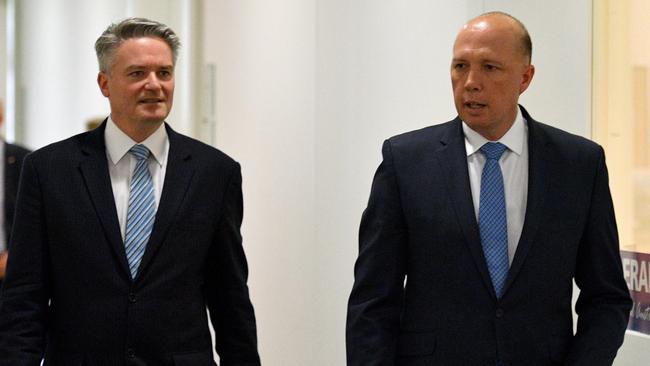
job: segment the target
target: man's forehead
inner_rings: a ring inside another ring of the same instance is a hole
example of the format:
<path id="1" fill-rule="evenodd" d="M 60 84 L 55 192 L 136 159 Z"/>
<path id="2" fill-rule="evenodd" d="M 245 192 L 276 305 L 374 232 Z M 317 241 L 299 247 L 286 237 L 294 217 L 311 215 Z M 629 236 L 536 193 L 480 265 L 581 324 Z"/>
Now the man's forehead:
<path id="1" fill-rule="evenodd" d="M 144 59 L 152 57 L 165 56 L 169 56 L 170 63 L 173 63 L 173 54 L 171 49 L 167 43 L 160 38 L 148 37 L 141 37 L 139 38 L 130 38 L 122 42 L 117 48 L 115 54 L 118 58 L 125 57 L 131 59 Z"/>
<path id="2" fill-rule="evenodd" d="M 465 47 L 463 48 L 454 48 L 453 54 L 452 56 L 453 60 L 465 60 L 470 58 L 474 60 L 485 61 L 504 61 L 499 57 L 499 53 L 493 49 L 489 47 L 478 47 L 474 48 L 470 47 Z"/>
<path id="3" fill-rule="evenodd" d="M 463 35 L 472 34 L 488 34 L 498 36 L 515 36 L 522 31 L 514 20 L 498 14 L 492 14 L 478 17 L 471 20 L 464 24 L 458 34 L 457 39 Z"/>
<path id="4" fill-rule="evenodd" d="M 489 25 L 487 20 L 483 18 L 479 18 L 469 22 L 464 25 L 463 24 L 462 30 L 479 31 L 481 31 L 487 29 Z"/>
<path id="5" fill-rule="evenodd" d="M 502 26 L 495 26 L 485 23 L 481 23 L 476 27 L 468 26 L 463 28 L 459 33 L 454 43 L 453 48 L 454 53 L 462 51 L 482 50 L 486 52 L 492 50 L 498 49 L 503 51 L 510 48 L 514 49 L 519 45 L 517 33 L 512 27 Z"/>
<path id="6" fill-rule="evenodd" d="M 167 42 L 163 39 L 159 37 L 151 36 L 142 36 L 140 37 L 132 37 L 124 39 L 119 43 L 118 48 L 124 48 L 125 46 L 130 47 L 139 46 L 143 46 L 149 44 L 158 44 L 156 43 L 163 44 L 171 50 L 171 48 Z"/>

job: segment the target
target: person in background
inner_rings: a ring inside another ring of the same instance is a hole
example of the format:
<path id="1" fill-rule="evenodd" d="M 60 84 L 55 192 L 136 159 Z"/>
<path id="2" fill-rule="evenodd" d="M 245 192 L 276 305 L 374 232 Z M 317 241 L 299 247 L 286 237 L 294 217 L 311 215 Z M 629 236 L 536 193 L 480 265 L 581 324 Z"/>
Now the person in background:
<path id="1" fill-rule="evenodd" d="M 256 323 L 247 285 L 248 270 L 240 233 L 243 212 L 240 165 L 221 151 L 175 132 L 165 121 L 172 107 L 176 64 L 180 42 L 174 31 L 162 23 L 142 18 L 130 18 L 109 26 L 94 44 L 100 69 L 97 79 L 101 93 L 108 98 L 111 113 L 98 128 L 39 149 L 26 158 L 17 201 L 15 223 L 4 291 L 0 300 L 0 366 L 38 366 L 43 358 L 45 365 L 55 365 L 214 366 L 213 349 L 219 354 L 221 366 L 255 366 L 260 364 L 257 348 Z M 206 306 L 216 335 L 213 347 Z"/>
<path id="2" fill-rule="evenodd" d="M 6 266 L 8 255 L 8 247 L 14 215 L 19 178 L 23 160 L 30 151 L 19 145 L 8 143 L 0 137 L 0 163 L 0 182 L 0 200 L 0 207 L 5 207 L 0 213 L 0 288 L 5 276 Z M 0 99 L 0 128 L 4 123 L 4 105 Z"/>
<path id="3" fill-rule="evenodd" d="M 516 366 L 525 365 L 611 365 L 623 339 L 632 304 L 623 275 L 615 219 L 603 149 L 595 143 L 536 121 L 517 101 L 533 80 L 535 69 L 531 63 L 532 43 L 522 22 L 502 12 L 490 12 L 474 18 L 462 27 L 455 40 L 451 65 L 451 81 L 457 114 L 455 120 L 390 138 L 383 144 L 383 160 L 375 175 L 367 207 L 361 221 L 354 285 L 349 299 L 347 323 L 347 366 L 484 365 Z M 572 297 L 574 279 L 580 290 L 576 306 L 577 332 L 573 332 Z"/>

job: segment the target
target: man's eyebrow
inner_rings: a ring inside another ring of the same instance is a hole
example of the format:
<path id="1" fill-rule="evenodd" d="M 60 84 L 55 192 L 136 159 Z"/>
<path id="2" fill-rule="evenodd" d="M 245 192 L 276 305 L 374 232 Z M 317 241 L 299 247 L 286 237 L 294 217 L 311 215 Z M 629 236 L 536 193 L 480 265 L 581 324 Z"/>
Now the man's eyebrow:
<path id="1" fill-rule="evenodd" d="M 495 60 L 497 59 L 487 58 L 483 58 L 478 61 L 482 64 L 486 64 L 486 63 L 498 65 L 503 65 L 504 63 L 503 61 Z M 451 62 L 453 63 L 462 62 L 467 62 L 467 59 L 463 57 L 454 57 Z"/>
<path id="2" fill-rule="evenodd" d="M 481 63 L 487 63 L 501 65 L 504 63 L 501 61 L 489 58 L 485 58 L 481 60 Z"/>
<path id="3" fill-rule="evenodd" d="M 130 65 L 124 70 L 129 71 L 133 70 L 142 69 L 146 67 L 142 65 Z"/>
<path id="4" fill-rule="evenodd" d="M 125 70 L 129 71 L 133 70 L 146 69 L 150 67 L 147 65 L 133 64 L 135 65 L 129 65 Z M 158 67 L 156 67 L 157 69 L 170 70 L 174 68 L 174 66 L 170 64 L 171 65 L 165 65 Z"/>

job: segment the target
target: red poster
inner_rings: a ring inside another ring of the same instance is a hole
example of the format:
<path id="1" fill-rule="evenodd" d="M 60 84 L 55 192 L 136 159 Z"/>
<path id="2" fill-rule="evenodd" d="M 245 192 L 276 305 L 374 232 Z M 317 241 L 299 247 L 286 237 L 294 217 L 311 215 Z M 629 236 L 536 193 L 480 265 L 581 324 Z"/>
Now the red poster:
<path id="1" fill-rule="evenodd" d="M 650 262 L 650 254 L 644 253 L 621 251 L 621 255 L 625 280 L 626 280 L 634 305 L 630 315 L 628 329 L 648 334 L 650 334 L 650 286 L 649 282 Z"/>

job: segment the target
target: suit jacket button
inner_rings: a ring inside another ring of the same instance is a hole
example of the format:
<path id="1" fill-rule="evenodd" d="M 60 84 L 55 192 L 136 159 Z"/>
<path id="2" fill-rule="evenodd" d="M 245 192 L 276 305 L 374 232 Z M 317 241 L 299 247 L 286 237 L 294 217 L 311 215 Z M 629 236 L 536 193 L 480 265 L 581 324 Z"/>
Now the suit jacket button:
<path id="1" fill-rule="evenodd" d="M 135 357 L 135 353 L 134 349 L 130 348 L 128 348 L 127 351 L 127 357 L 129 358 L 133 358 Z"/>
<path id="2" fill-rule="evenodd" d="M 131 303 L 135 303 L 136 301 L 136 297 L 134 293 L 129 293 L 129 297 L 128 295 L 129 300 Z"/>
<path id="3" fill-rule="evenodd" d="M 496 314 L 496 318 L 502 318 L 504 314 L 504 310 L 500 308 L 499 307 L 496 311 L 495 316 Z"/>

